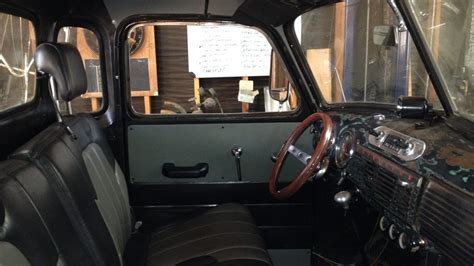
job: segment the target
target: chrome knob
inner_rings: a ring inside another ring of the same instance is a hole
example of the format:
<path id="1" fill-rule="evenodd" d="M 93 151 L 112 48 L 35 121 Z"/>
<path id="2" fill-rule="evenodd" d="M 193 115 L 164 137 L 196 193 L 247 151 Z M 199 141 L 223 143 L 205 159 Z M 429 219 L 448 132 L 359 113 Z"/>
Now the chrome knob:
<path id="1" fill-rule="evenodd" d="M 394 224 L 392 224 L 389 228 L 388 234 L 389 234 L 390 239 L 394 240 L 397 239 L 400 233 L 400 232 L 396 225 Z"/>
<path id="2" fill-rule="evenodd" d="M 237 146 L 237 147 L 232 148 L 231 153 L 236 159 L 240 159 L 242 155 L 243 151 L 242 148 Z"/>
<path id="3" fill-rule="evenodd" d="M 382 216 L 379 222 L 379 226 L 381 231 L 385 231 L 389 228 L 390 224 L 390 223 L 386 217 L 384 216 Z"/>
<path id="4" fill-rule="evenodd" d="M 403 250 L 404 250 L 408 248 L 410 244 L 410 237 L 404 232 L 403 232 L 399 235 L 398 240 L 399 247 Z"/>
<path id="5" fill-rule="evenodd" d="M 341 205 L 346 210 L 350 209 L 349 208 L 349 206 L 352 195 L 349 191 L 341 191 L 337 193 L 336 193 L 334 197 L 335 202 Z"/>

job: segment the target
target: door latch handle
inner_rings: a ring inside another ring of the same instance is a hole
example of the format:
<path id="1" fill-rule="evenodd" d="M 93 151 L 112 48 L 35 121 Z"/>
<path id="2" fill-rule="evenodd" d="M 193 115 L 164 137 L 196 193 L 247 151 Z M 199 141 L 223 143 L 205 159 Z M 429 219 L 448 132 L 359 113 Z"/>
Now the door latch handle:
<path id="1" fill-rule="evenodd" d="M 234 156 L 236 164 L 236 169 L 239 182 L 240 181 L 242 181 L 241 166 L 240 160 L 243 152 L 242 148 L 238 146 L 237 146 L 233 148 L 232 147 L 231 154 Z"/>

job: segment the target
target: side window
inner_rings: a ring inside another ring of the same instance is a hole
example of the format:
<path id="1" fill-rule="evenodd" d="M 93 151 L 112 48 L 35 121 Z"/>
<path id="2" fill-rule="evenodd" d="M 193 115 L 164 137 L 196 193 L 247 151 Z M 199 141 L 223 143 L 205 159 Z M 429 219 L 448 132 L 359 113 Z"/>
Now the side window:
<path id="1" fill-rule="evenodd" d="M 80 27 L 62 27 L 59 32 L 57 41 L 71 44 L 77 47 L 82 57 L 87 77 L 87 92 L 80 97 L 75 99 L 68 104 L 64 103 L 61 104 L 61 111 L 70 114 L 79 113 L 96 112 L 101 110 L 103 106 L 103 94 L 102 73 L 100 52 L 101 52 L 97 36 L 93 31 Z"/>
<path id="2" fill-rule="evenodd" d="M 290 112 L 298 107 L 299 101 L 282 63 L 265 36 L 258 30 L 240 25 L 212 23 L 150 23 L 136 26 L 129 31 L 127 37 L 129 52 L 129 84 L 133 110 L 138 113 L 148 114 L 174 115 L 179 114 L 273 112 Z M 288 87 L 290 92 L 286 98 Z"/>
<path id="3" fill-rule="evenodd" d="M 36 81 L 36 70 L 33 62 L 36 45 L 35 30 L 32 22 L 24 18 L 4 13 L 0 13 L 0 112 L 18 106 L 25 104 L 33 100 L 35 95 Z"/>

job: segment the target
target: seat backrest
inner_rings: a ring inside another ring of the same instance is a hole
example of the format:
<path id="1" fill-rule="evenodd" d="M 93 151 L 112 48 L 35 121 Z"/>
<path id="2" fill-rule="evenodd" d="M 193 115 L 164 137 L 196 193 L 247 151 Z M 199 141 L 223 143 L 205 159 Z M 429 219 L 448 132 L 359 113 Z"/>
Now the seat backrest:
<path id="1" fill-rule="evenodd" d="M 22 266 L 26 266 L 30 265 L 30 264 L 26 258 L 21 252 L 20 250 L 10 243 L 4 241 L 0 241 L 0 265 L 11 265 Z"/>
<path id="2" fill-rule="evenodd" d="M 126 183 L 123 173 L 115 160 L 102 129 L 94 119 L 86 114 L 64 118 L 64 122 L 61 121 L 52 125 L 17 150 L 11 157 L 29 161 L 39 168 L 48 179 L 50 183 L 58 181 L 65 187 L 72 201 L 72 209 L 77 209 L 87 230 L 100 255 L 104 258 L 107 265 L 115 265 L 122 264 L 122 257 L 126 243 L 130 237 L 132 226 L 131 214 Z M 43 43 L 37 47 L 35 54 L 35 61 L 37 70 L 52 76 L 56 83 L 59 97 L 68 102 L 86 91 L 86 78 L 81 56 L 75 47 L 67 44 Z"/>
<path id="3" fill-rule="evenodd" d="M 89 256 L 74 231 L 62 207 L 43 174 L 38 169 L 28 162 L 15 160 L 9 160 L 0 163 L 0 265 L 25 265 L 29 264 L 36 265 L 60 265 L 65 262 L 69 265 L 91 265 Z"/>

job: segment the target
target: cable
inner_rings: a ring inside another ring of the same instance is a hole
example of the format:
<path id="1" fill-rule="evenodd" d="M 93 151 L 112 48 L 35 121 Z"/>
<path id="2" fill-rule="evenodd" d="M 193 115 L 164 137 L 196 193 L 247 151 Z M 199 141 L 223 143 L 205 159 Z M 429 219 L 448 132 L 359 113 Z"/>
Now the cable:
<path id="1" fill-rule="evenodd" d="M 387 248 L 390 241 L 391 240 L 387 239 L 385 244 L 384 246 L 380 252 L 376 257 L 374 261 L 372 261 L 374 262 L 370 264 L 371 266 L 376 265 L 381 256 L 384 252 L 386 248 Z"/>
<path id="2" fill-rule="evenodd" d="M 372 247 L 373 243 L 373 237 L 376 232 L 378 227 L 378 223 L 381 218 L 382 214 L 379 214 L 379 216 L 376 220 L 374 227 L 371 234 L 370 235 L 369 241 L 366 245 L 366 249 L 370 249 Z"/>
<path id="3" fill-rule="evenodd" d="M 33 64 L 34 60 L 32 58 L 30 61 L 26 66 L 25 64 L 25 69 L 23 69 L 15 67 L 11 67 L 8 62 L 3 55 L 4 54 L 0 54 L 0 66 L 3 67 L 7 68 L 7 69 L 10 73 L 12 75 L 19 78 L 23 77 L 29 74 L 36 74 L 34 73 L 30 73 L 29 71 Z"/>

